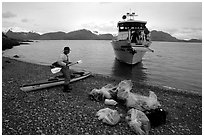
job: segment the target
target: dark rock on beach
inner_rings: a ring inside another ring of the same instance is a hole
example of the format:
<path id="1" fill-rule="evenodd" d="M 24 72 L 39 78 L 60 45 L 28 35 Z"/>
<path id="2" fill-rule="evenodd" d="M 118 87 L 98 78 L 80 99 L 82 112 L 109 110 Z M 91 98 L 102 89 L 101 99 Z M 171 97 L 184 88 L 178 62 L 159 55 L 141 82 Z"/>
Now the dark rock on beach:
<path id="1" fill-rule="evenodd" d="M 117 85 L 122 79 L 116 79 L 109 77 L 95 74 L 88 78 L 71 84 L 73 90 L 69 93 L 64 93 L 62 86 L 50 88 L 29 92 L 24 92 L 19 89 L 21 85 L 34 82 L 51 77 L 54 74 L 51 74 L 49 66 L 44 66 L 27 63 L 3 57 L 2 62 L 3 69 L 2 70 L 2 134 L 5 135 L 133 135 L 135 134 L 129 127 L 123 116 L 121 120 L 117 125 L 111 126 L 104 124 L 96 118 L 96 112 L 101 109 L 108 107 L 117 110 L 125 117 L 127 110 L 122 105 L 108 106 L 101 102 L 93 101 L 89 99 L 88 95 L 92 89 L 96 88 L 99 89 L 108 84 L 112 84 Z M 170 90 L 162 89 L 153 86 L 143 85 L 141 83 L 133 82 L 133 87 L 132 92 L 148 96 L 150 90 L 154 92 L 157 96 L 159 101 L 164 109 L 168 112 L 167 118 L 167 122 L 159 127 L 151 128 L 150 133 L 152 135 L 202 135 L 202 96 L 195 94 Z"/>

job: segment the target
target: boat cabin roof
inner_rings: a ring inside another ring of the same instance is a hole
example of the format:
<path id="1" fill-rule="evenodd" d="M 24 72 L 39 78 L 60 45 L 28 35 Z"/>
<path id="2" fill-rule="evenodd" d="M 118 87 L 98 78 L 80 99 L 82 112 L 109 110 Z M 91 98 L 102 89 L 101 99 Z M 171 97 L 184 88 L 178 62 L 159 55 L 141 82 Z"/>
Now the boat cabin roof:
<path id="1" fill-rule="evenodd" d="M 148 22 L 139 20 L 130 19 L 129 20 L 123 21 L 119 21 L 118 24 L 121 23 L 131 23 L 129 22 L 136 23 L 142 23 L 146 24 Z"/>

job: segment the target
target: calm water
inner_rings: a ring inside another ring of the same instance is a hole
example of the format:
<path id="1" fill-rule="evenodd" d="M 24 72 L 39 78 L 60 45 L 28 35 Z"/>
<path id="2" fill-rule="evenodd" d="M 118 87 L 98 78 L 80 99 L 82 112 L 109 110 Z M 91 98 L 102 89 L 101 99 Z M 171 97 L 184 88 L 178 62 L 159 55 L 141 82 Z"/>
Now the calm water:
<path id="1" fill-rule="evenodd" d="M 27 45 L 22 45 L 9 50 L 6 50 L 3 54 L 3 56 L 12 57 L 15 55 L 19 55 L 21 60 L 38 64 L 49 65 L 55 61 L 56 61 L 64 46 L 70 46 L 71 50 L 70 61 L 76 61 L 82 59 L 83 63 L 79 65 L 72 66 L 72 69 L 80 70 L 83 69 L 88 70 L 94 73 L 129 79 L 154 85 L 161 86 L 167 88 L 172 88 L 200 93 L 202 92 L 202 43 L 187 43 L 165 42 L 152 42 L 151 48 L 156 52 L 147 52 L 144 57 L 142 63 L 132 66 L 121 63 L 115 59 L 114 53 L 111 46 L 110 41 L 84 40 L 45 40 L 43 41 L 36 41 Z"/>

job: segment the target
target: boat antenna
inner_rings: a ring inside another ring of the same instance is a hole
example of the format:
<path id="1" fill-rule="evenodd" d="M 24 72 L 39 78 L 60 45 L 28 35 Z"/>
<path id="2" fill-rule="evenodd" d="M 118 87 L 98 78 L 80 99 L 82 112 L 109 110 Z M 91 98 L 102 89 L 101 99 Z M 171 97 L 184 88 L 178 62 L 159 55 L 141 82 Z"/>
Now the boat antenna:
<path id="1" fill-rule="evenodd" d="M 127 15 L 127 18 L 128 16 L 130 20 L 134 20 L 134 17 L 139 15 L 134 14 L 136 13 L 135 12 L 131 12 L 131 10 L 130 8 L 130 13 L 125 14 Z"/>
<path id="2" fill-rule="evenodd" d="M 126 15 L 123 15 L 122 18 L 124 20 L 128 17 L 129 20 L 134 20 L 134 17 L 139 15 L 134 14 L 136 13 L 135 12 L 131 12 L 131 10 L 130 8 L 130 12 L 126 13 Z"/>

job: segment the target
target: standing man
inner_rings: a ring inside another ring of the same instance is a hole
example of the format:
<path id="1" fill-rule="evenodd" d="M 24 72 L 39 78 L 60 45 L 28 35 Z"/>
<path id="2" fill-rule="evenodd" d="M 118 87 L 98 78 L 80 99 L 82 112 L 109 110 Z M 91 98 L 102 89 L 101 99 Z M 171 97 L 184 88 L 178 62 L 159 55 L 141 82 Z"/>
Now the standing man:
<path id="1" fill-rule="evenodd" d="M 135 30 L 132 35 L 131 42 L 134 43 L 138 43 L 139 38 L 138 31 L 139 30 Z"/>
<path id="2" fill-rule="evenodd" d="M 69 84 L 70 82 L 70 72 L 69 67 L 68 65 L 72 62 L 69 62 L 69 58 L 68 55 L 70 52 L 70 48 L 68 47 L 64 47 L 64 49 L 63 53 L 59 56 L 58 61 L 57 61 L 60 66 L 62 67 L 61 72 L 62 72 L 65 79 L 64 86 L 64 87 L 63 91 L 66 92 L 70 92 L 71 90 L 71 88 Z"/>
<path id="3" fill-rule="evenodd" d="M 149 34 L 150 36 L 150 32 L 146 27 L 145 25 L 144 30 L 145 38 L 147 41 L 151 41 L 149 40 L 150 38 Z"/>

